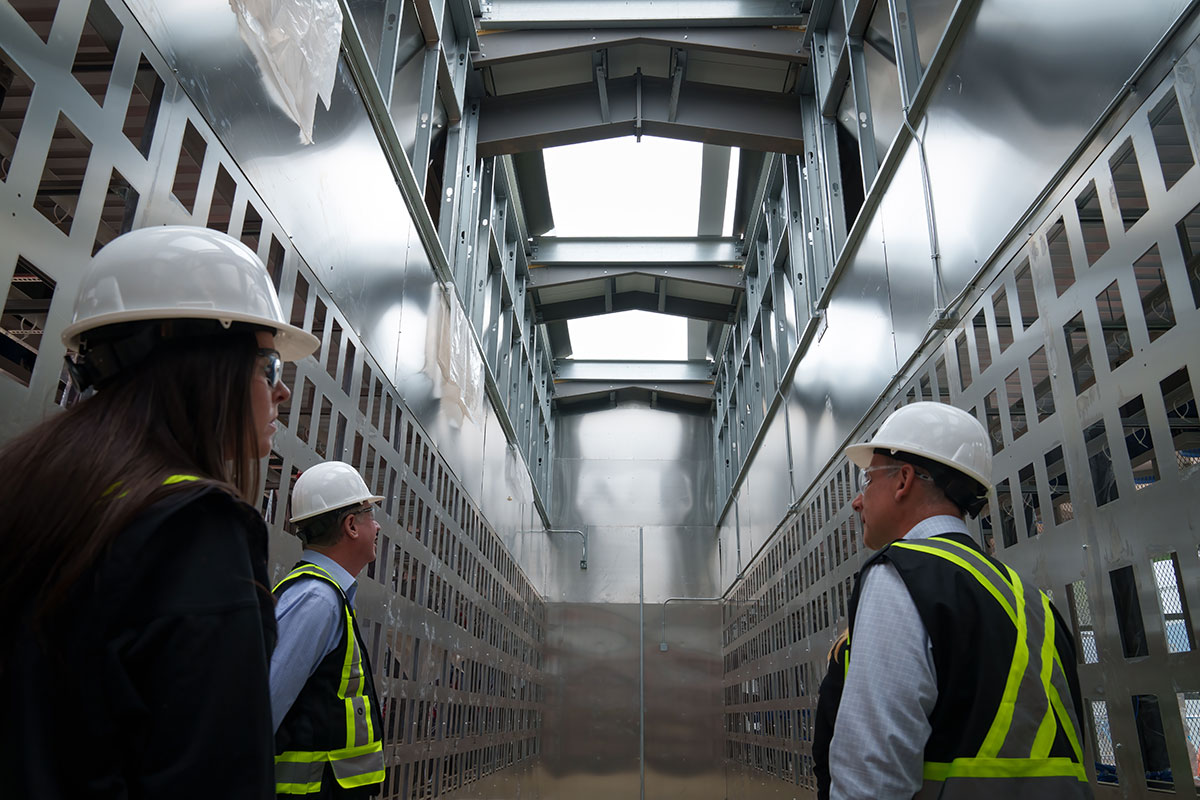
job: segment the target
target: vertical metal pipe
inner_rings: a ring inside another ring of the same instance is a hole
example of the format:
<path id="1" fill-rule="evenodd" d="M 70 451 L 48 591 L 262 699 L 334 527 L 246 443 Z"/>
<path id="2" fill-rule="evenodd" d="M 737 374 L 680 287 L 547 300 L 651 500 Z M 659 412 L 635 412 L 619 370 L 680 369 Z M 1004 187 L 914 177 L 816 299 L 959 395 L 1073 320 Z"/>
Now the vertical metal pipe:
<path id="1" fill-rule="evenodd" d="M 640 800 L 645 800 L 645 779 L 646 775 L 645 764 L 645 641 L 644 618 L 644 553 L 643 528 L 639 526 L 639 755 L 640 777 Z"/>

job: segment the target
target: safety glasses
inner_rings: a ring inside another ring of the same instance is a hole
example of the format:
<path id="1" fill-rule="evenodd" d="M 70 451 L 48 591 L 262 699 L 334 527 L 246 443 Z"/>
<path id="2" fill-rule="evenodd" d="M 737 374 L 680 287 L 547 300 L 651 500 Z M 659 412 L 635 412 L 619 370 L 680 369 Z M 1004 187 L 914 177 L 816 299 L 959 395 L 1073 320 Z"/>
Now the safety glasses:
<path id="1" fill-rule="evenodd" d="M 264 348 L 259 348 L 256 355 L 262 360 L 262 368 L 268 384 L 274 389 L 282 382 L 283 364 L 281 357 L 278 351 L 274 349 Z"/>
<path id="2" fill-rule="evenodd" d="M 871 473 L 878 471 L 895 471 L 903 468 L 904 464 L 891 464 L 889 465 L 881 465 L 858 469 L 860 491 L 865 491 L 872 480 Z M 933 477 L 915 469 L 913 475 L 918 479 L 926 481 L 933 482 Z"/>

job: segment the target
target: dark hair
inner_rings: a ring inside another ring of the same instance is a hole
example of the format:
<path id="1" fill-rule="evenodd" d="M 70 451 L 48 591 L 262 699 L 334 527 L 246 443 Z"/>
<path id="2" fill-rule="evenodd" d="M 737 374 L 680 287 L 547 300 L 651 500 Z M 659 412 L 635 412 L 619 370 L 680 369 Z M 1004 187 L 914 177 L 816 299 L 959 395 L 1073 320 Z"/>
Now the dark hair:
<path id="1" fill-rule="evenodd" d="M 964 515 L 974 518 L 987 503 L 987 489 L 975 479 L 946 465 L 918 455 L 900 451 L 894 452 L 886 448 L 875 448 L 875 453 L 896 461 L 904 462 L 923 470 L 929 474 L 935 486 L 941 490 L 951 502 L 957 506 Z"/>
<path id="2" fill-rule="evenodd" d="M 342 509 L 336 509 L 321 513 L 315 517 L 309 517 L 296 523 L 296 535 L 305 546 L 330 547 L 342 539 L 342 519 L 348 511 L 353 511 L 355 506 L 347 506 Z"/>
<path id="3" fill-rule="evenodd" d="M 334 546 L 341 540 L 341 523 L 348 514 L 357 513 L 361 506 L 360 502 L 340 508 L 328 511 L 297 523 L 297 535 L 305 546 Z"/>
<path id="4" fill-rule="evenodd" d="M 188 474 L 251 503 L 259 492 L 260 468 L 250 392 L 257 358 L 257 343 L 252 329 L 237 329 L 220 335 L 164 340 L 136 367 L 116 377 L 99 392 L 20 435 L 0 449 L 0 509 L 0 561 L 9 569 L 0 585 L 0 609 L 10 618 L 32 601 L 36 624 L 61 605 L 75 582 L 99 559 L 117 535 L 149 506 L 180 487 L 162 485 L 171 474 Z"/>

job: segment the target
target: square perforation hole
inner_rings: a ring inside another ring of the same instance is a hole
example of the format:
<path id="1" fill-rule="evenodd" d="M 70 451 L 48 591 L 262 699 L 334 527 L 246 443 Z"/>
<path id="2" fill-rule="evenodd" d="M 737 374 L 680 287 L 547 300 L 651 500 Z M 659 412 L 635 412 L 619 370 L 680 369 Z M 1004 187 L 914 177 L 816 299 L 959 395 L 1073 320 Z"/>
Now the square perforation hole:
<path id="1" fill-rule="evenodd" d="M 234 200 L 237 188 L 236 181 L 223 164 L 219 164 L 213 195 L 210 205 L 206 227 L 223 232 L 228 232 L 231 219 Z"/>
<path id="2" fill-rule="evenodd" d="M 1084 442 L 1087 453 L 1089 468 L 1093 484 L 1096 506 L 1103 506 L 1118 499 L 1119 493 L 1114 470 L 1112 455 L 1107 436 L 1105 422 L 1101 419 L 1084 429 Z"/>
<path id="3" fill-rule="evenodd" d="M 1190 211 L 1176 226 L 1177 235 L 1186 264 L 1186 272 L 1190 287 L 1194 306 L 1200 308 L 1200 205 Z"/>
<path id="4" fill-rule="evenodd" d="M 1044 347 L 1039 347 L 1031 356 L 1029 362 L 1031 380 L 1034 392 L 1035 405 L 1039 422 L 1044 421 L 1055 413 L 1055 408 L 1049 369 Z"/>
<path id="5" fill-rule="evenodd" d="M 1075 203 L 1080 225 L 1087 264 L 1091 267 L 1109 248 L 1109 244 L 1103 218 L 1103 213 L 1095 183 L 1091 181 L 1077 197 Z"/>
<path id="6" fill-rule="evenodd" d="M 101 217 L 93 247 L 93 254 L 117 236 L 132 229 L 140 195 L 129 183 L 119 171 L 114 168 L 111 173 L 101 212 Z"/>
<path id="7" fill-rule="evenodd" d="M 194 211 L 200 175 L 207 147 L 206 140 L 196 127 L 188 119 L 182 139 L 172 187 L 172 194 L 190 214 Z"/>
<path id="8" fill-rule="evenodd" d="M 1096 777 L 1098 783 L 1114 785 L 1119 784 L 1118 774 L 1115 759 L 1115 751 L 1112 738 L 1107 705 L 1107 701 L 1099 700 L 1091 700 L 1090 705 L 1094 746 Z"/>
<path id="9" fill-rule="evenodd" d="M 1170 91 L 1155 107 L 1149 114 L 1151 129 L 1166 188 L 1170 190 L 1186 173 L 1194 165 L 1194 161 L 1177 97 L 1174 91 Z"/>
<path id="10" fill-rule="evenodd" d="M 1139 294 L 1149 340 L 1153 342 L 1176 324 L 1174 308 L 1166 280 L 1158 248 L 1155 244 L 1132 265 Z"/>
<path id="11" fill-rule="evenodd" d="M 145 158 L 149 155 L 165 85 L 161 77 L 145 56 L 141 56 L 134 80 L 133 86 L 122 129 L 123 133 Z"/>
<path id="12" fill-rule="evenodd" d="M 309 284 L 303 275 L 297 271 L 289 323 L 295 327 L 304 328 L 304 324 L 308 295 Z"/>
<path id="13" fill-rule="evenodd" d="M 1174 551 L 1153 557 L 1150 562 L 1154 573 L 1156 591 L 1168 653 L 1179 653 L 1190 652 L 1194 647 L 1194 642 L 1189 611 L 1185 596 L 1181 590 L 1183 582 L 1177 555 Z"/>
<path id="14" fill-rule="evenodd" d="M 1098 651 L 1096 643 L 1094 624 L 1090 603 L 1085 581 L 1080 579 L 1067 586 L 1067 595 L 1070 613 L 1079 646 L 1078 659 L 1080 663 L 1087 664 L 1098 663 Z"/>
<path id="15" fill-rule="evenodd" d="M 1110 158 L 1109 163 L 1118 206 L 1121 216 L 1124 229 L 1128 230 L 1149 210 L 1141 173 L 1132 139 L 1127 139 Z"/>
<path id="16" fill-rule="evenodd" d="M 1064 221 L 1060 218 L 1049 227 L 1046 234 L 1047 246 L 1047 254 L 1057 295 L 1061 296 L 1076 281 Z"/>
<path id="17" fill-rule="evenodd" d="M 0 339 L 0 371 L 28 388 L 40 347 L 46 320 L 54 294 L 56 283 L 23 257 L 19 255 L 0 319 L 3 335 Z"/>
<path id="18" fill-rule="evenodd" d="M 1133 352 L 1121 295 L 1117 281 L 1113 280 L 1096 298 L 1096 301 L 1109 369 L 1114 370 L 1130 358 Z"/>
<path id="19" fill-rule="evenodd" d="M 1047 473 L 1049 493 L 1052 505 L 1055 523 L 1060 525 L 1074 518 L 1070 484 L 1068 478 L 1061 444 L 1045 454 L 1044 461 Z"/>
<path id="20" fill-rule="evenodd" d="M 1172 445 L 1175 452 L 1177 466 L 1181 474 L 1187 474 L 1200 463 L 1200 418 L 1197 413 L 1197 403 L 1187 368 L 1185 367 L 1173 373 L 1159 384 L 1167 414 L 1168 426 L 1172 436 Z"/>
<path id="21" fill-rule="evenodd" d="M 1037 321 L 1039 315 L 1029 259 L 1025 257 L 1015 271 L 1014 279 L 1016 288 L 1016 301 L 1018 306 L 1022 329 L 1026 330 Z"/>
<path id="22" fill-rule="evenodd" d="M 50 32 L 58 5 L 57 0 L 9 0 L 10 4 L 32 29 L 44 42 L 48 42 Z"/>
<path id="23" fill-rule="evenodd" d="M 1132 565 L 1110 570 L 1109 574 L 1115 609 L 1117 622 L 1123 649 L 1123 654 L 1126 659 L 1140 657 L 1148 655 L 1148 648 L 1135 575 Z"/>
<path id="24" fill-rule="evenodd" d="M 1131 466 L 1135 489 L 1140 490 L 1157 482 L 1161 478 L 1153 445 L 1153 441 L 1142 396 L 1138 396 L 1122 405 L 1119 410 L 1122 428 L 1122 432 Z"/>
<path id="25" fill-rule="evenodd" d="M 123 26 L 104 0 L 93 0 L 89 5 L 80 39 L 70 72 L 97 104 L 103 107 L 116 55 L 123 31 Z"/>
<path id="26" fill-rule="evenodd" d="M 1035 468 L 1033 464 L 1028 464 L 1018 473 L 1018 487 L 1020 503 L 1020 513 L 1024 520 L 1027 537 L 1034 537 L 1044 532 L 1044 524 L 1042 519 Z M 1014 504 L 1018 498 L 1014 496 Z"/>
<path id="27" fill-rule="evenodd" d="M 52 140 L 34 201 L 34 207 L 63 233 L 70 234 L 92 148 L 91 142 L 74 126 L 66 116 L 60 113 L 57 120 Z"/>
<path id="28" fill-rule="evenodd" d="M 17 68 L 4 51 L 0 49 L 0 180 L 7 180 L 15 150 L 29 104 L 34 84 L 26 75 Z"/>
<path id="29" fill-rule="evenodd" d="M 1079 312 L 1063 328 L 1068 357 L 1076 394 L 1080 394 L 1090 387 L 1095 383 L 1095 374 L 1087 337 L 1083 314 Z"/>
<path id="30" fill-rule="evenodd" d="M 1147 789 L 1173 792 L 1174 785 L 1163 722 L 1163 715 L 1156 695 L 1133 695 L 1132 700 L 1134 718 L 1137 730 Z"/>

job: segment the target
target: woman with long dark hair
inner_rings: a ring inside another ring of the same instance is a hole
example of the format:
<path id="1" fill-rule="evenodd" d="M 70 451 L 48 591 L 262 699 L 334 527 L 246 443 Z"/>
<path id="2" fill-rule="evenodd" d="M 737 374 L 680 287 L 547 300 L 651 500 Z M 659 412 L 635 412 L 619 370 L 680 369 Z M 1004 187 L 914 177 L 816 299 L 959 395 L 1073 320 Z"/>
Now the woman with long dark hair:
<path id="1" fill-rule="evenodd" d="M 67 363 L 77 388 L 97 391 L 0 448 L 0 604 L 7 634 L 0 646 L 1 725 L 0 781 L 11 798 L 110 797 L 274 797 L 273 746 L 267 675 L 275 625 L 266 572 L 267 530 L 256 509 L 262 458 L 269 455 L 278 407 L 290 394 L 280 381 L 283 361 L 302 358 L 316 348 L 316 338 L 287 323 L 265 269 L 253 252 L 227 235 L 197 228 L 159 227 L 126 233 L 102 249 L 87 267 L 64 342 L 79 354 Z"/>

